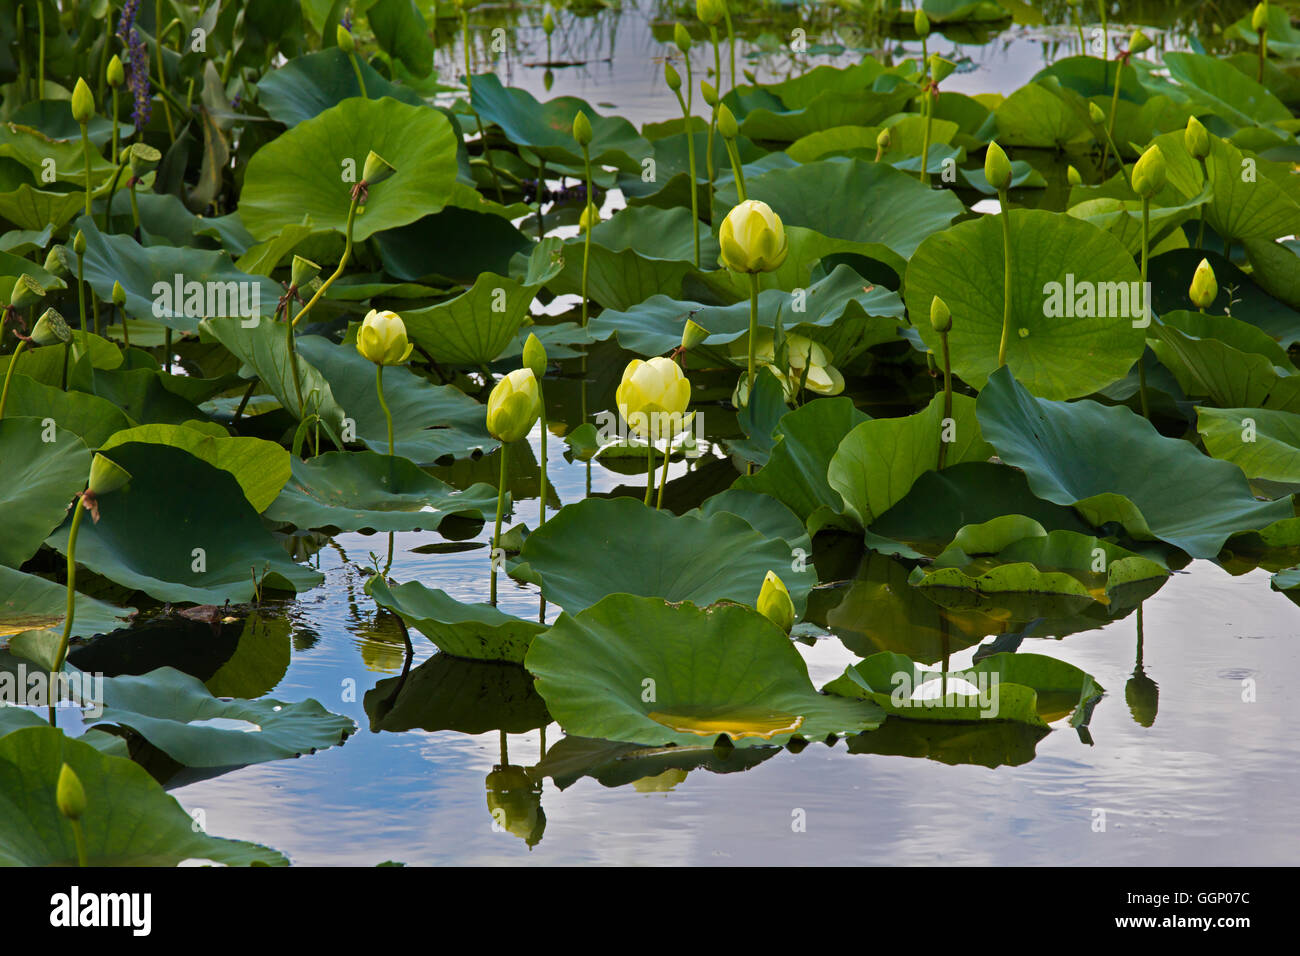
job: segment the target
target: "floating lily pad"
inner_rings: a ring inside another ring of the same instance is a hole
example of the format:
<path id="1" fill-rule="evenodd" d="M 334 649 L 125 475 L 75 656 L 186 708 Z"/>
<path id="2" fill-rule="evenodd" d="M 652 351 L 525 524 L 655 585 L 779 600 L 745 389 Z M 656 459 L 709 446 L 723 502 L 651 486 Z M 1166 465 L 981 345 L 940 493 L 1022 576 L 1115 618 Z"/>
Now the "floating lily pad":
<path id="1" fill-rule="evenodd" d="M 605 787 L 612 788 L 632 784 L 642 791 L 650 789 L 645 783 L 652 780 L 672 785 L 681 782 L 689 772 L 699 769 L 714 773 L 733 773 L 751 769 L 781 752 L 778 746 L 754 746 L 735 749 L 715 748 L 711 743 L 689 746 L 645 747 L 635 744 L 567 735 L 549 749 L 537 766 L 529 768 L 529 776 L 538 781 L 549 776 L 561 791 L 585 777 L 591 777 Z"/>
<path id="2" fill-rule="evenodd" d="M 0 640 L 26 631 L 44 629 L 61 631 L 66 617 L 67 588 L 44 578 L 0 565 Z M 117 607 L 77 592 L 74 607 L 73 636 L 91 636 L 110 632 L 127 625 L 135 613 L 134 609 Z"/>

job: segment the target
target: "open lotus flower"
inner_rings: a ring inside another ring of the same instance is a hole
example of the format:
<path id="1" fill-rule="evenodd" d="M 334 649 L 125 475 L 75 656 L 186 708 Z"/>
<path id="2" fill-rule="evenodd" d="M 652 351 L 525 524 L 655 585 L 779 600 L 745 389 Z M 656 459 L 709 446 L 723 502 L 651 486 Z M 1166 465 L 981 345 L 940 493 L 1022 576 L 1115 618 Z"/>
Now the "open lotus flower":
<path id="1" fill-rule="evenodd" d="M 541 406 L 537 382 L 531 369 L 521 368 L 510 373 L 493 388 L 487 403 L 487 429 L 492 436 L 502 442 L 513 442 L 525 437 L 539 417 Z"/>
<path id="2" fill-rule="evenodd" d="M 642 438 L 671 438 L 685 428 L 685 411 L 690 404 L 691 384 L 675 361 L 661 356 L 645 361 L 635 358 L 626 367 L 620 384 L 616 392 L 616 400 L 620 413 L 632 431 Z"/>
<path id="3" fill-rule="evenodd" d="M 378 312 L 372 309 L 365 318 L 357 335 L 356 346 L 361 355 L 377 365 L 386 366 L 399 365 L 406 362 L 414 347 L 408 343 L 404 322 L 397 314 L 390 311 Z"/>
<path id="4" fill-rule="evenodd" d="M 788 240 L 781 219 L 766 203 L 755 200 L 747 200 L 740 203 L 728 214 L 719 230 L 720 260 L 723 266 L 736 272 L 753 273 L 776 271 L 786 259 L 788 252 Z"/>
<path id="5" fill-rule="evenodd" d="M 787 365 L 784 369 L 775 366 L 776 360 L 773 331 L 760 328 L 756 348 L 756 359 L 759 365 L 767 365 L 784 386 L 786 402 L 793 401 L 801 386 L 821 395 L 832 396 L 844 391 L 843 375 L 831 364 L 832 356 L 823 346 L 803 336 L 787 334 L 785 338 Z M 739 408 L 748 402 L 748 380 L 742 376 L 733 395 L 733 403 Z M 745 359 L 748 342 L 743 338 L 732 342 L 731 354 L 738 359 Z"/>

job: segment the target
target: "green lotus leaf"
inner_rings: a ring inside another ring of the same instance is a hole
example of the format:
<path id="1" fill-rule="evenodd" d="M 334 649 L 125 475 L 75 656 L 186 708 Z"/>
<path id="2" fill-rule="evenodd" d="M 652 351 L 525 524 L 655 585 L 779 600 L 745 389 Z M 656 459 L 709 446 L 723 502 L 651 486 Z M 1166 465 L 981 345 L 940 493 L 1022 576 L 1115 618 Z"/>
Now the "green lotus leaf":
<path id="1" fill-rule="evenodd" d="M 429 27 L 419 7 L 411 0 L 377 0 L 366 10 L 366 16 L 378 46 L 417 77 L 428 77 L 432 70 L 434 46 Z"/>
<path id="2" fill-rule="evenodd" d="M 812 569 L 790 570 L 794 557 L 786 540 L 767 537 L 742 518 L 721 510 L 708 516 L 682 515 L 653 510 L 634 500 L 589 498 L 567 506 L 527 538 L 511 576 L 539 584 L 544 598 L 573 614 L 598 602 L 605 594 L 622 593 L 706 606 L 722 600 L 754 606 L 768 570 L 779 574 L 788 589 L 798 617 L 802 614 L 815 577 Z"/>
<path id="3" fill-rule="evenodd" d="M 474 735 L 500 731 L 510 734 L 523 734 L 546 726 L 552 721 L 544 703 L 536 691 L 532 676 L 521 667 L 508 663 L 467 660 L 443 653 L 435 655 L 405 676 L 382 680 L 364 695 L 364 704 L 372 732 L 384 731 L 398 733 L 416 729 L 432 732 L 447 730 Z"/>
<path id="4" fill-rule="evenodd" d="M 86 182 L 86 160 L 79 134 L 75 140 L 57 139 L 31 127 L 13 123 L 0 124 L 0 158 L 9 159 L 23 166 L 31 173 L 33 180 L 43 182 L 47 167 L 52 171 L 56 181 L 75 185 L 79 189 L 84 189 Z M 90 156 L 90 177 L 93 189 L 112 176 L 114 166 L 93 149 Z M 53 160 L 52 166 L 46 167 L 46 160 Z M 81 202 L 84 209 L 84 192 Z"/>
<path id="5" fill-rule="evenodd" d="M 1074 205 L 1069 209 L 1069 215 L 1091 223 L 1109 232 L 1122 242 L 1131 255 L 1140 256 L 1143 241 L 1142 228 L 1142 200 L 1135 198 L 1100 197 L 1085 200 Z M 1195 216 L 1200 206 L 1211 200 L 1210 186 L 1206 182 L 1197 194 L 1176 205 L 1150 205 L 1148 213 L 1148 247 L 1153 250 L 1168 236 Z"/>
<path id="6" fill-rule="evenodd" d="M 170 866 L 195 859 L 228 865 L 288 865 L 282 854 L 258 844 L 212 837 L 195 825 L 192 817 L 141 766 L 126 758 L 104 755 L 91 746 L 50 727 L 30 727 L 0 737 L 0 864 L 26 866 L 76 866 L 78 859 L 73 825 L 60 813 L 56 800 L 57 781 L 64 764 L 75 772 L 85 791 L 87 809 L 81 820 L 88 866 Z"/>
<path id="7" fill-rule="evenodd" d="M 1292 117 L 1291 111 L 1266 88 L 1227 63 L 1215 57 L 1191 52 L 1167 52 L 1162 59 L 1170 74 L 1193 99 L 1204 104 L 1226 120 L 1238 126 L 1264 125 L 1290 121 Z"/>
<path id="8" fill-rule="evenodd" d="M 53 419 L 61 428 L 81 438 L 88 448 L 97 448 L 118 430 L 130 427 L 131 423 L 124 412 L 111 402 L 98 396 L 75 390 L 65 391 L 54 385 L 45 384 L 23 373 L 29 357 L 25 353 L 11 382 L 6 411 L 6 418 L 32 417 L 39 419 Z"/>
<path id="9" fill-rule="evenodd" d="M 439 110 L 426 106 L 412 106 L 390 97 L 371 99 L 345 99 L 260 147 L 247 164 L 240 201 L 240 215 L 249 232 L 259 240 L 271 239 L 287 225 L 310 224 L 316 229 L 346 230 L 352 182 L 359 182 L 368 152 L 378 153 L 398 171 L 392 178 L 372 188 L 363 211 L 357 214 L 352 234 L 358 242 L 376 233 L 407 224 L 440 210 L 446 204 L 456 175 L 456 140 L 450 122 Z"/>
<path id="10" fill-rule="evenodd" d="M 1059 88 L 1052 90 L 1045 83 L 1031 82 L 1016 90 L 999 104 L 994 111 L 997 123 L 999 144 L 1006 146 L 1060 149 L 1064 150 L 1078 147 L 1089 142 L 1093 136 L 1092 125 L 1087 121 L 1087 104 L 1081 109 L 1066 100 L 1072 96 L 1078 99 L 1077 93 Z"/>
<path id="11" fill-rule="evenodd" d="M 766 537 L 783 539 L 794 549 L 810 551 L 811 542 L 803 523 L 788 507 L 771 495 L 734 488 L 714 495 L 705 500 L 699 507 L 685 513 L 706 518 L 721 512 L 737 515 Z"/>
<path id="12" fill-rule="evenodd" d="M 1183 392 L 1189 396 L 1209 398 L 1214 404 L 1226 407 L 1265 407 L 1300 412 L 1300 378 L 1278 345 L 1259 329 L 1230 317 L 1205 316 L 1198 313 L 1174 312 L 1151 324 L 1151 346 L 1162 365 L 1172 372 Z M 1276 364 L 1280 357 L 1285 369 Z"/>
<path id="13" fill-rule="evenodd" d="M 484 271 L 475 280 L 472 287 L 459 296 L 423 309 L 402 312 L 409 337 L 437 363 L 477 367 L 491 363 L 507 349 L 527 320 L 536 288 L 519 284 L 513 279 Z"/>
<path id="14" fill-rule="evenodd" d="M 1210 455 L 1237 464 L 1248 478 L 1290 483 L 1300 483 L 1300 414 L 1253 407 L 1221 408 L 1197 407 L 1197 428 Z"/>
<path id="15" fill-rule="evenodd" d="M 500 444 L 486 432 L 486 407 L 453 386 L 437 386 L 405 367 L 388 367 L 384 373 L 385 399 L 393 416 L 395 453 L 425 467 L 445 458 L 463 458 L 492 451 Z M 298 341 L 296 350 L 328 379 L 328 387 L 355 424 L 356 437 L 373 452 L 388 454 L 387 421 L 375 390 L 375 366 L 359 354 L 353 345 L 338 345 L 319 336 L 302 336 Z"/>
<path id="16" fill-rule="evenodd" d="M 951 766 L 974 765 L 993 769 L 1003 766 L 1020 766 L 1036 757 L 1036 744 L 1051 731 L 1048 727 L 1007 721 L 985 721 L 981 723 L 945 723 L 894 719 L 887 719 L 878 730 L 849 738 L 846 742 L 848 753 L 887 755 L 928 759 Z"/>
<path id="17" fill-rule="evenodd" d="M 1209 308 L 1213 313 L 1225 309 L 1229 299 L 1228 288 L 1233 290 L 1231 297 L 1240 301 L 1233 304 L 1234 317 L 1264 331 L 1285 349 L 1300 340 L 1300 313 L 1263 290 L 1256 282 L 1258 275 L 1248 275 L 1219 255 L 1207 250 L 1186 249 L 1167 252 L 1151 258 L 1149 269 L 1154 309 L 1157 315 L 1164 317 L 1167 313 L 1195 308 L 1188 295 L 1191 279 L 1202 258 L 1209 260 L 1220 287 L 1219 295 Z"/>
<path id="18" fill-rule="evenodd" d="M 213 604 L 248 601 L 254 596 L 255 579 L 275 590 L 305 590 L 321 582 L 323 576 L 290 560 L 264 527 L 234 477 L 179 448 L 134 442 L 115 447 L 111 458 L 133 476 L 128 485 L 99 500 L 100 522 L 81 522 L 75 555 L 80 564 L 126 587 L 141 590 L 161 601 Z M 47 543 L 66 554 L 68 522 L 48 536 Z"/>
<path id="19" fill-rule="evenodd" d="M 535 635 L 546 629 L 546 625 L 514 617 L 489 604 L 464 604 L 440 590 L 428 588 L 414 580 L 391 588 L 382 577 L 374 576 L 366 585 L 367 592 L 378 605 L 396 614 L 431 640 L 443 653 L 468 660 L 522 663 L 529 646 Z"/>
<path id="20" fill-rule="evenodd" d="M 875 728 L 883 714 L 875 704 L 840 700 L 818 694 L 810 683 L 806 665 L 795 647 L 778 627 L 750 608 L 727 604 L 702 609 L 691 603 L 671 604 L 657 598 L 614 593 L 577 615 L 563 613 L 552 628 L 535 638 L 525 661 L 551 714 L 568 733 L 647 745 L 697 745 L 725 735 L 739 748 L 785 741 L 796 734 L 810 740 Z"/>
<path id="21" fill-rule="evenodd" d="M 61 631 L 66 617 L 67 588 L 41 577 L 0 565 L 0 638 L 6 638 L 31 630 L 45 629 Z M 72 636 L 86 637 L 110 632 L 125 626 L 135 614 L 134 609 L 119 607 L 77 592 L 75 598 Z"/>
<path id="22" fill-rule="evenodd" d="M 497 489 L 481 482 L 461 491 L 431 476 L 407 459 L 368 452 L 328 452 L 306 461 L 294 458 L 292 462 L 292 478 L 265 512 L 267 518 L 305 528 L 351 531 L 394 531 L 435 530 L 448 515 L 457 514 L 480 519 L 495 512 Z"/>
<path id="23" fill-rule="evenodd" d="M 1007 365 L 1032 393 L 1050 398 L 1068 398 L 1088 394 L 1124 376 L 1142 353 L 1145 333 L 1132 322 L 1141 313 L 1129 296 L 1141 279 L 1131 257 L 1118 240 L 1090 223 L 1045 211 L 1012 209 L 1010 215 L 1013 269 L 1011 327 L 1006 354 Z M 938 354 L 941 339 L 926 320 L 933 297 L 941 296 L 952 311 L 953 327 L 949 337 L 954 373 L 973 386 L 981 388 L 997 365 L 1003 324 L 1004 286 L 1003 226 L 998 215 L 963 222 L 924 241 L 909 262 L 905 284 L 908 313 L 927 346 Z"/>
<path id="24" fill-rule="evenodd" d="M 622 742 L 567 735 L 548 750 L 540 762 L 527 770 L 531 779 L 540 780 L 550 777 L 561 792 L 585 777 L 590 777 L 609 789 L 632 783 L 639 792 L 657 792 L 681 782 L 690 771 L 701 769 L 714 773 L 729 773 L 749 770 L 781 752 L 782 748 L 774 746 L 756 746 L 737 749 L 715 748 L 712 743 L 690 746 L 648 747 Z"/>
<path id="25" fill-rule="evenodd" d="M 126 429 L 115 434 L 98 449 L 103 452 L 127 443 L 146 443 L 164 445 L 180 449 L 233 476 L 256 511 L 263 512 L 275 500 L 291 476 L 291 457 L 280 445 L 257 438 L 210 435 L 195 428 L 177 425 L 155 424 Z"/>
<path id="26" fill-rule="evenodd" d="M 1118 520 L 1135 538 L 1167 540 L 1193 557 L 1213 557 L 1233 532 L 1259 529 L 1292 513 L 1289 501 L 1261 503 L 1253 497 L 1238 467 L 1203 456 L 1191 443 L 1162 437 L 1151 424 L 1124 407 L 1107 407 L 1091 401 L 1064 403 L 1034 397 L 1004 369 L 991 375 L 977 402 L 978 417 L 983 434 L 1004 462 L 1024 470 L 1034 495 L 1058 504 L 1073 506 L 1095 526 Z"/>
<path id="27" fill-rule="evenodd" d="M 0 566 L 18 567 L 35 553 L 51 531 L 64 521 L 74 496 L 85 489 L 91 461 L 90 452 L 80 438 L 47 419 L 7 417 L 0 421 L 0 474 L 5 475 L 0 487 L 0 513 L 5 531 L 0 537 Z"/>
<path id="28" fill-rule="evenodd" d="M 1300 308 L 1300 245 L 1294 240 L 1282 243 L 1261 239 L 1245 239 L 1244 245 L 1252 267 L 1252 276 L 1264 290 L 1293 308 Z"/>
<path id="29" fill-rule="evenodd" d="M 919 93 L 918 88 L 892 76 L 893 83 L 887 82 L 879 89 L 864 88 L 851 91 L 827 89 L 811 97 L 805 105 L 789 108 L 756 105 L 746 110 L 740 120 L 740 132 L 752 141 L 793 142 L 816 132 L 842 126 L 871 126 L 898 112 Z M 791 103 L 782 97 L 785 107 Z"/>
<path id="30" fill-rule="evenodd" d="M 859 424 L 843 438 L 829 464 L 826 481 L 843 499 L 845 513 L 865 529 L 879 516 L 903 499 L 917 479 L 927 471 L 938 469 L 939 455 L 947 437 L 946 464 L 987 460 L 993 449 L 981 438 L 974 399 L 966 395 L 953 394 L 951 436 L 945 435 L 944 395 L 935 395 L 925 409 L 911 416 L 873 419 Z"/>
<path id="31" fill-rule="evenodd" d="M 65 350 L 62 344 L 26 349 L 20 357 L 14 376 L 25 376 L 42 384 L 62 388 Z M 72 363 L 84 357 L 93 368 L 101 370 L 117 369 L 124 364 L 124 353 L 112 342 L 88 332 L 79 331 L 74 335 L 69 356 Z M 0 370 L 7 371 L 13 355 L 0 356 Z M 11 382 L 11 401 L 15 386 Z"/>
<path id="32" fill-rule="evenodd" d="M 43 191 L 25 183 L 14 190 L 0 193 L 0 216 L 20 228 L 36 230 L 52 225 L 58 230 L 84 211 L 84 193 Z"/>
<path id="33" fill-rule="evenodd" d="M 1295 193 L 1286 191 L 1261 168 L 1256 172 L 1252 164 L 1264 167 L 1269 164 L 1238 149 L 1228 141 L 1213 138 L 1211 152 L 1206 162 L 1213 198 L 1206 208 L 1206 224 L 1228 240 L 1262 239 L 1269 240 L 1295 235 L 1300 229 L 1300 206 Z"/>
<path id="34" fill-rule="evenodd" d="M 482 271 L 507 274 L 513 255 L 530 251 L 531 243 L 511 222 L 491 212 L 470 210 L 449 206 L 440 212 L 423 218 L 414 223 L 377 234 L 373 240 L 386 272 L 401 280 L 419 280 L 429 276 L 442 276 L 470 286 Z"/>

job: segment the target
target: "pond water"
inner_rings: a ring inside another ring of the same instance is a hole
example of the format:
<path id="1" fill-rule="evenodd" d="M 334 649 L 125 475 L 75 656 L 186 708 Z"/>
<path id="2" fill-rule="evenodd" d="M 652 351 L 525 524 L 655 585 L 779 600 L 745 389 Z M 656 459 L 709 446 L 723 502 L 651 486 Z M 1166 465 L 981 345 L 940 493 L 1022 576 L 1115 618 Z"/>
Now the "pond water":
<path id="1" fill-rule="evenodd" d="M 1060 719 L 1042 739 L 1001 741 L 1013 759 L 999 767 L 951 765 L 924 756 L 926 741 L 901 742 L 902 755 L 854 753 L 852 741 L 782 751 L 744 770 L 737 759 L 687 773 L 673 769 L 622 786 L 614 776 L 553 779 L 502 798 L 500 764 L 529 767 L 564 738 L 557 724 L 506 737 L 452 730 L 374 730 L 364 700 L 387 696 L 403 671 L 404 647 L 397 619 L 375 607 L 362 589 L 374 561 L 385 563 L 389 537 L 341 534 L 313 555 L 326 583 L 295 602 L 266 609 L 267 618 L 288 617 L 289 628 L 254 635 L 272 681 L 288 656 L 284 675 L 263 690 L 284 701 L 311 698 L 358 721 L 359 731 L 340 748 L 191 781 L 172 777 L 172 793 L 191 811 L 202 809 L 210 832 L 269 844 L 300 864 L 668 864 L 1294 864 L 1299 833 L 1300 747 L 1288 717 L 1300 668 L 1300 611 L 1257 570 L 1236 578 L 1210 562 L 1194 562 L 1143 605 L 1142 677 L 1135 678 L 1137 615 L 1059 640 L 1028 637 L 1020 647 L 1057 656 L 1091 673 L 1106 690 L 1083 735 Z M 624 1 L 620 9 L 560 21 L 552 58 L 592 61 L 556 71 L 548 94 L 539 61 L 546 57 L 539 17 L 480 7 L 475 37 L 485 41 L 498 18 L 518 16 L 509 52 L 495 64 L 504 81 L 543 96 L 576 95 L 613 108 L 636 124 L 672 118 L 677 108 L 662 83 L 662 54 L 672 46 L 652 38 L 648 25 L 671 24 L 671 11 Z M 1017 25 L 987 43 L 961 37 L 955 59 L 967 59 L 951 87 L 968 92 L 1011 91 L 1056 56 L 1078 52 L 1074 27 Z M 444 688 L 505 687 L 511 692 L 458 708 L 467 728 L 528 720 L 519 678 L 501 666 L 437 660 L 432 645 L 414 630 L 409 692 L 431 676 Z M 135 672 L 169 662 L 205 677 L 233 651 L 238 623 L 214 641 L 208 625 L 145 628 L 106 639 Z M 429 553 L 414 550 L 446 540 L 438 534 L 395 534 L 391 574 L 396 581 L 419 580 L 466 602 L 487 598 L 487 548 Z M 561 503 L 644 480 L 561 459 L 562 442 L 551 439 L 549 477 Z M 835 612 L 848 583 L 827 586 L 814 602 L 851 643 L 872 627 L 870 601 Z M 819 687 L 860 656 L 830 634 L 799 646 Z M 536 464 L 524 461 L 510 483 L 517 505 L 511 522 L 537 526 Z M 503 579 L 501 607 L 522 617 L 539 613 L 537 590 Z M 559 418 L 576 406 L 576 369 L 546 385 Z M 719 404 L 704 411 L 711 437 L 736 433 L 717 389 Z M 457 479 L 495 481 L 497 459 L 457 466 Z M 491 808 L 511 799 L 520 835 L 494 828 Z M 759 77 L 779 76 L 792 66 L 784 53 L 758 58 Z M 741 26 L 763 48 L 789 19 L 785 20 Z M 441 74 L 453 76 L 464 54 L 451 42 L 438 53 Z M 401 718 L 426 724 L 446 715 L 407 704 Z M 845 37 L 854 25 L 827 21 L 818 35 Z M 593 356 L 593 367 L 620 368 L 627 355 Z M 937 29 L 928 48 L 946 53 L 955 45 Z M 962 741 L 931 742 L 940 756 L 963 750 Z M 968 665 L 976 649 L 953 653 L 953 667 Z M 484 545 L 492 530 L 487 525 L 467 541 Z M 893 40 L 896 57 L 919 45 Z M 89 667 L 87 647 L 74 654 L 73 663 Z M 808 56 L 809 63 L 838 62 L 833 55 Z M 1068 8 L 1042 5 L 1052 19 Z M 1177 15 L 1161 9 L 1157 25 Z"/>

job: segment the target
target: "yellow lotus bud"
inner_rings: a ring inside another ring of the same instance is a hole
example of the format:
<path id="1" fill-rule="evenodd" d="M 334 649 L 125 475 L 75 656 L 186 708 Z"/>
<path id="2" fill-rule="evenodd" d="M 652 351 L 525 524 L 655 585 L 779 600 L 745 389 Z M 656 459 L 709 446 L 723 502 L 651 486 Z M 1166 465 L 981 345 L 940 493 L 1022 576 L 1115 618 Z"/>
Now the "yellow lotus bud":
<path id="1" fill-rule="evenodd" d="M 1128 48 L 1128 53 L 1132 55 L 1137 55 L 1145 51 L 1151 47 L 1153 43 L 1145 34 L 1141 29 L 1136 29 L 1130 37 Z"/>
<path id="2" fill-rule="evenodd" d="M 674 42 L 681 53 L 688 54 L 692 46 L 692 42 L 689 33 L 679 21 L 674 27 Z"/>
<path id="3" fill-rule="evenodd" d="M 88 489 L 94 496 L 99 497 L 112 493 L 127 484 L 131 477 L 130 473 L 115 462 L 101 454 L 97 453 L 93 457 L 88 479 Z"/>
<path id="4" fill-rule="evenodd" d="M 696 9 L 698 18 L 707 25 L 713 26 L 718 24 L 726 15 L 726 0 L 696 0 Z"/>
<path id="5" fill-rule="evenodd" d="M 593 203 L 588 203 L 581 214 L 579 220 L 579 225 L 580 233 L 585 233 L 601 221 L 599 211 Z"/>
<path id="6" fill-rule="evenodd" d="M 48 308 L 35 324 L 31 333 L 31 338 L 36 345 L 43 346 L 69 342 L 72 338 L 72 332 L 61 315 L 54 308 Z"/>
<path id="7" fill-rule="evenodd" d="M 693 320 L 687 319 L 681 339 L 681 346 L 683 350 L 689 350 L 704 342 L 711 333 Z"/>
<path id="8" fill-rule="evenodd" d="M 913 23 L 914 32 L 920 37 L 927 37 L 931 30 L 930 21 L 923 8 L 918 6 L 915 11 Z"/>
<path id="9" fill-rule="evenodd" d="M 1106 122 L 1106 116 L 1104 112 L 1098 104 L 1094 102 L 1089 102 L 1089 115 L 1091 120 L 1094 124 L 1101 125 Z"/>
<path id="10" fill-rule="evenodd" d="M 106 70 L 106 79 L 110 87 L 115 89 L 121 86 L 125 81 L 125 76 L 124 67 L 118 55 L 114 54 L 110 60 Z"/>
<path id="11" fill-rule="evenodd" d="M 1000 193 L 1008 188 L 1012 179 L 1012 170 L 1010 162 L 1005 152 L 996 141 L 990 143 L 986 152 L 985 165 L 984 169 L 986 178 L 990 185 Z"/>
<path id="12" fill-rule="evenodd" d="M 544 345 L 535 333 L 530 333 L 525 343 L 522 354 L 523 366 L 531 370 L 535 378 L 539 381 L 544 378 L 547 369 L 548 359 Z"/>
<path id="13" fill-rule="evenodd" d="M 580 147 L 585 148 L 589 146 L 593 139 L 594 133 L 589 119 L 581 109 L 576 115 L 573 122 L 572 135 Z"/>
<path id="14" fill-rule="evenodd" d="M 734 140 L 738 135 L 738 125 L 735 116 L 727 105 L 723 103 L 718 106 L 717 127 L 718 131 L 726 140 Z"/>
<path id="15" fill-rule="evenodd" d="M 1162 189 L 1166 180 L 1166 165 L 1163 154 L 1157 145 L 1152 145 L 1140 157 L 1134 167 L 1132 175 L 1132 187 L 1139 197 L 1149 199 Z"/>
<path id="16" fill-rule="evenodd" d="M 369 186 L 373 186 L 391 177 L 396 171 L 394 167 L 373 151 L 369 151 L 363 167 L 363 181 Z"/>
<path id="17" fill-rule="evenodd" d="M 111 300 L 113 305 L 120 308 L 126 305 L 127 299 L 126 291 L 119 281 L 115 281 L 111 293 Z"/>
<path id="18" fill-rule="evenodd" d="M 37 304 L 45 296 L 45 292 L 41 285 L 30 275 L 22 272 L 17 278 L 11 292 L 10 305 L 17 309 L 29 308 Z"/>
<path id="19" fill-rule="evenodd" d="M 56 787 L 56 803 L 61 814 L 69 820 L 79 820 L 84 814 L 87 808 L 87 800 L 83 785 L 76 774 L 68 764 L 64 763 L 61 767 Z"/>
<path id="20" fill-rule="evenodd" d="M 73 248 L 74 254 L 80 257 L 84 255 L 86 251 L 86 239 L 83 230 L 78 230 L 73 240 Z"/>
<path id="21" fill-rule="evenodd" d="M 795 621 L 795 609 L 787 588 L 779 577 L 773 571 L 767 571 L 756 604 L 756 609 L 788 634 Z"/>
<path id="22" fill-rule="evenodd" d="M 701 88 L 702 96 L 706 104 L 712 108 L 717 106 L 719 101 L 718 94 L 715 86 L 707 81 L 701 81 Z"/>
<path id="23" fill-rule="evenodd" d="M 357 334 L 356 345 L 358 352 L 369 361 L 382 366 L 400 365 L 407 360 L 413 349 L 413 345 L 409 344 L 403 320 L 396 314 L 390 311 L 378 312 L 372 309 L 366 316 Z"/>
<path id="24" fill-rule="evenodd" d="M 667 85 L 671 91 L 676 92 L 680 90 L 682 85 L 682 78 L 671 62 L 665 60 L 665 78 Z"/>
<path id="25" fill-rule="evenodd" d="M 1082 185 L 1082 178 L 1080 173 L 1075 166 L 1069 165 L 1067 169 L 1067 181 L 1070 186 L 1077 186 Z"/>
<path id="26" fill-rule="evenodd" d="M 344 52 L 352 55 L 355 51 L 355 41 L 353 36 L 349 30 L 340 23 L 336 28 L 336 38 L 337 46 Z"/>
<path id="27" fill-rule="evenodd" d="M 1184 145 L 1190 155 L 1199 160 L 1203 160 L 1210 154 L 1211 144 L 1208 130 L 1197 117 L 1191 116 L 1188 121 L 1184 135 Z"/>
<path id="28" fill-rule="evenodd" d="M 929 58 L 929 70 L 932 82 L 936 84 L 940 83 L 951 75 L 956 70 L 956 64 L 936 54 L 932 54 Z"/>
<path id="29" fill-rule="evenodd" d="M 1202 259 L 1196 268 L 1192 282 L 1189 289 L 1189 296 L 1194 305 L 1201 309 L 1208 308 L 1216 298 L 1218 293 L 1217 281 L 1212 268 L 1206 259 Z"/>
<path id="30" fill-rule="evenodd" d="M 876 140 L 877 147 L 882 151 L 887 151 L 890 147 L 892 143 L 892 135 L 889 129 L 885 128 L 878 133 Z"/>
<path id="31" fill-rule="evenodd" d="M 78 78 L 71 99 L 71 109 L 73 117 L 79 125 L 86 126 L 94 115 L 95 107 L 93 95 L 84 78 Z"/>
<path id="32" fill-rule="evenodd" d="M 542 24 L 545 35 L 549 37 L 553 32 L 555 28 L 555 22 L 551 11 L 548 7 L 544 15 Z"/>
<path id="33" fill-rule="evenodd" d="M 945 333 L 952 329 L 952 319 L 950 311 L 945 302 L 939 296 L 933 296 L 930 312 L 930 321 L 933 328 L 936 332 Z"/>
<path id="34" fill-rule="evenodd" d="M 531 368 L 522 368 L 511 372 L 497 383 L 490 394 L 487 406 L 487 428 L 490 434 L 499 441 L 506 443 L 521 440 L 530 432 L 541 411 L 540 396 L 536 379 Z"/>
<path id="35" fill-rule="evenodd" d="M 291 285 L 296 288 L 302 289 L 316 277 L 322 269 L 319 265 L 299 255 L 294 255 L 291 268 Z"/>
<path id="36" fill-rule="evenodd" d="M 766 203 L 756 200 L 747 200 L 732 208 L 719 229 L 720 261 L 723 266 L 736 272 L 753 273 L 776 271 L 782 264 L 788 255 L 788 240 L 781 219 Z"/>
<path id="37" fill-rule="evenodd" d="M 668 358 L 660 356 L 646 361 L 634 359 L 626 367 L 616 394 L 618 410 L 633 432 L 643 438 L 671 438 L 684 428 L 686 411 L 690 403 L 691 387 L 677 363 Z"/>
<path id="38" fill-rule="evenodd" d="M 1261 2 L 1256 5 L 1252 14 L 1251 23 L 1251 28 L 1258 34 L 1263 34 L 1267 32 L 1268 20 L 1268 6 L 1267 2 Z"/>

